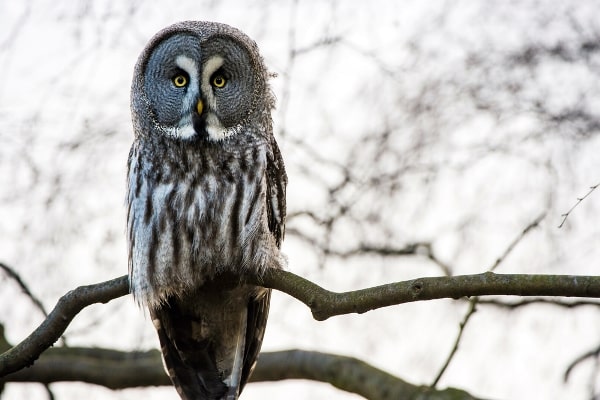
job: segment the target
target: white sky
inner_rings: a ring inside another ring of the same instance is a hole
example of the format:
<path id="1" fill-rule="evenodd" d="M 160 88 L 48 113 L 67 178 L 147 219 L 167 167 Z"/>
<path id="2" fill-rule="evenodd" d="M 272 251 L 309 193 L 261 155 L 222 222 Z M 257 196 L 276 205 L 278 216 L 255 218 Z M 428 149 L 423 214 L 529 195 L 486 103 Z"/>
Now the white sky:
<path id="1" fill-rule="evenodd" d="M 563 213 L 599 179 L 598 138 L 576 136 L 567 124 L 550 129 L 528 105 L 538 99 L 555 113 L 574 105 L 596 115 L 599 103 L 598 56 L 586 63 L 555 60 L 531 69 L 508 68 L 499 61 L 528 42 L 547 46 L 575 44 L 583 36 L 597 37 L 599 8 L 594 1 L 448 2 L 353 2 L 183 1 L 167 6 L 163 2 L 69 1 L 0 2 L 0 260 L 14 267 L 49 309 L 63 293 L 76 286 L 105 280 L 127 273 L 123 207 L 126 159 L 131 139 L 129 89 L 134 62 L 148 39 L 160 28 L 183 19 L 215 20 L 237 26 L 257 41 L 270 68 L 279 75 L 272 83 L 280 104 L 275 114 L 276 131 L 287 133 L 280 141 L 289 174 L 288 211 L 312 210 L 324 218 L 335 210 L 325 186 L 341 181 L 340 163 L 349 163 L 360 183 L 386 171 L 409 170 L 391 194 L 382 195 L 356 183 L 340 190 L 335 200 L 348 203 L 363 220 L 339 219 L 330 242 L 340 250 L 368 241 L 398 246 L 414 241 L 431 241 L 438 256 L 458 274 L 484 272 L 528 223 L 545 210 L 547 219 L 519 245 L 497 272 L 598 274 L 598 194 L 594 194 L 578 207 L 562 230 L 556 228 Z M 512 313 L 481 307 L 466 329 L 464 342 L 439 386 L 456 386 L 481 397 L 500 399 L 589 399 L 590 382 L 600 385 L 600 379 L 591 360 L 575 370 L 567 384 L 561 376 L 574 358 L 598 345 L 600 319 L 596 309 L 564 310 L 542 305 Z M 316 323 L 302 304 L 276 292 L 263 351 L 297 348 L 355 356 L 415 384 L 430 384 L 448 354 L 468 305 L 448 300 L 411 304 Z M 334 290 L 346 290 L 441 273 L 435 265 L 419 258 L 326 259 L 321 269 L 319 253 L 292 233 L 283 247 L 290 260 L 290 270 Z M 67 330 L 69 344 L 133 349 L 157 347 L 154 329 L 130 298 L 86 309 Z M 0 317 L 10 341 L 17 342 L 39 324 L 41 317 L 10 280 L 0 279 Z M 242 399 L 356 399 L 327 385 L 301 381 L 248 385 Z M 134 389 L 118 392 L 80 384 L 54 384 L 56 398 L 133 399 L 142 395 Z M 361 145 L 360 139 L 388 128 L 394 134 L 379 158 L 373 159 L 375 144 Z M 5 398 L 46 398 L 40 387 L 13 384 L 6 387 Z M 308 219 L 297 218 L 289 226 L 323 240 L 325 230 Z M 474 106 L 468 90 L 478 86 L 482 101 L 492 100 L 503 111 L 496 113 Z M 319 47 L 290 60 L 290 48 L 306 49 L 326 38 L 342 39 L 336 45 Z M 143 390 L 144 399 L 177 399 L 172 388 Z M 499 63 L 486 71 L 467 65 L 469 53 Z M 522 106 L 502 84 L 520 76 Z M 406 107 L 417 98 L 429 99 L 430 110 L 421 114 Z M 364 221 L 372 213 L 385 221 L 376 227 Z M 308 146 L 316 156 L 310 156 L 298 142 Z"/>

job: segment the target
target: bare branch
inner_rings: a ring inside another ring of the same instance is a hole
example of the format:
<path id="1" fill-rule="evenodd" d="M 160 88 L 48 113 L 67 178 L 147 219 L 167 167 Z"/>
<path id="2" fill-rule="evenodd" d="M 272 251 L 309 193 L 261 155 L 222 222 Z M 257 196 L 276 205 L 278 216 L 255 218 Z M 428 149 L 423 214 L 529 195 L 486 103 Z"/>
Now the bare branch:
<path id="1" fill-rule="evenodd" d="M 15 270 L 4 263 L 0 262 L 0 269 L 4 270 L 7 275 L 16 282 L 23 292 L 34 304 L 43 314 L 45 316 L 49 315 L 48 314 L 40 300 L 34 295 L 25 283 L 20 276 Z"/>
<path id="2" fill-rule="evenodd" d="M 0 382 L 36 382 L 48 384 L 56 382 L 82 382 L 99 385 L 112 389 L 119 389 L 152 386 L 161 386 L 172 385 L 163 368 L 159 350 L 124 352 L 110 349 L 69 347 L 58 347 L 49 349 L 43 353 L 33 366 L 25 368 L 1 378 Z"/>
<path id="3" fill-rule="evenodd" d="M 558 227 L 558 228 L 562 228 L 562 227 L 566 221 L 571 212 L 599 186 L 600 186 L 600 183 L 597 184 L 592 186 L 591 185 L 588 192 L 582 197 L 578 197 L 576 203 L 565 213 L 561 215 L 563 218 L 561 222 Z"/>
<path id="4" fill-rule="evenodd" d="M 445 277 L 428 277 L 393 283 L 355 291 L 337 293 L 326 290 L 305 279 L 286 271 L 278 270 L 269 270 L 261 277 L 246 276 L 248 282 L 282 291 L 294 297 L 310 307 L 314 318 L 318 320 L 324 320 L 333 316 L 352 313 L 362 313 L 379 308 L 410 302 L 446 298 L 458 299 L 464 297 L 491 295 L 543 296 L 584 297 L 600 297 L 600 277 L 591 276 L 555 275 L 497 274 L 490 272 L 480 274 Z"/>
<path id="5" fill-rule="evenodd" d="M 256 369 L 251 377 L 251 382 L 278 381 L 288 379 L 307 379 L 329 383 L 341 390 L 358 394 L 368 399 L 417 398 L 432 400 L 453 399 L 470 400 L 475 398 L 465 392 L 456 389 L 432 390 L 426 387 L 414 385 L 354 358 L 324 353 L 298 350 L 261 353 Z M 52 348 L 43 354 L 33 367 L 19 371 L 4 378 L 0 383 L 15 382 L 38 382 L 46 384 L 63 381 L 76 381 L 105 386 L 110 389 L 172 385 L 162 366 L 160 352 L 156 350 L 140 352 L 126 352 L 96 348 Z"/>
<path id="6" fill-rule="evenodd" d="M 366 244 L 361 244 L 355 248 L 344 251 L 338 251 L 329 249 L 325 249 L 324 251 L 326 255 L 333 255 L 344 259 L 357 256 L 361 256 L 376 255 L 382 257 L 423 256 L 427 258 L 439 267 L 445 275 L 450 276 L 451 274 L 451 268 L 436 257 L 432 249 L 432 244 L 428 242 L 415 242 L 413 243 L 409 243 L 402 247 L 384 246 L 374 246 Z"/>
<path id="7" fill-rule="evenodd" d="M 494 264 L 490 267 L 489 271 L 493 272 L 506 258 L 514 249 L 519 242 L 533 229 L 538 226 L 545 217 L 546 213 L 544 212 L 537 217 L 529 224 L 523 230 L 507 247 L 500 257 L 498 257 Z"/>
<path id="8" fill-rule="evenodd" d="M 480 299 L 478 303 L 482 305 L 489 305 L 501 308 L 504 308 L 512 310 L 530 305 L 539 304 L 551 305 L 568 309 L 586 306 L 593 306 L 600 307 L 600 302 L 598 301 L 587 300 L 577 301 L 562 301 L 557 299 L 537 298 L 532 299 L 527 299 L 511 302 L 507 302 L 496 299 Z"/>
<path id="9" fill-rule="evenodd" d="M 600 347 L 597 347 L 597 348 L 589 351 L 576 358 L 568 367 L 565 372 L 564 377 L 564 382 L 568 381 L 569 376 L 573 369 L 577 366 L 582 362 L 590 358 L 597 358 L 600 354 Z"/>
<path id="10" fill-rule="evenodd" d="M 459 332 L 456 338 L 452 349 L 444 364 L 433 381 L 431 385 L 432 388 L 435 388 L 450 364 L 459 347 L 460 342 L 464 331 L 464 329 L 471 317 L 476 311 L 476 306 L 479 298 L 475 297 L 469 300 L 469 308 L 462 321 L 459 326 Z"/>
<path id="11" fill-rule="evenodd" d="M 324 320 L 333 316 L 352 313 L 362 313 L 378 308 L 410 302 L 446 298 L 455 298 L 488 295 L 547 296 L 582 297 L 600 297 L 600 277 L 589 276 L 497 274 L 490 272 L 473 275 L 422 278 L 353 291 L 338 293 L 332 292 L 290 272 L 275 269 L 266 271 L 261 277 L 249 275 L 242 277 L 246 282 L 275 289 L 291 295 L 310 307 L 314 318 L 318 320 Z M 128 293 L 128 284 L 127 275 L 94 285 L 80 287 L 62 296 L 55 308 L 36 330 L 21 343 L 0 355 L 0 376 L 4 376 L 30 365 L 49 347 L 57 340 L 77 313 L 87 306 L 96 303 L 104 303 Z M 233 279 L 240 280 L 239 276 L 223 276 L 222 279 Z"/>
<path id="12" fill-rule="evenodd" d="M 47 384 L 45 384 L 44 387 L 45 390 L 49 400 L 55 400 L 55 398 L 54 394 L 51 389 L 49 385 Z"/>
<path id="13" fill-rule="evenodd" d="M 123 296 L 128 293 L 128 279 L 126 275 L 100 284 L 79 287 L 62 296 L 53 310 L 37 329 L 19 344 L 0 355 L 0 377 L 31 365 L 38 358 L 40 354 L 54 344 L 66 329 L 74 317 L 84 308 L 95 303 L 105 303 L 113 299 Z"/>
<path id="14" fill-rule="evenodd" d="M 459 326 L 459 330 L 453 346 L 446 360 L 431 385 L 431 387 L 435 387 L 438 383 L 449 366 L 459 347 L 466 326 L 476 311 L 476 307 L 480 300 L 480 297 L 473 297 L 469 299 L 469 308 Z M 506 248 L 489 269 L 488 271 L 492 272 L 497 269 L 500 265 L 532 229 L 538 226 L 540 222 L 544 219 L 546 213 L 542 213 L 526 226 L 523 230 Z"/>

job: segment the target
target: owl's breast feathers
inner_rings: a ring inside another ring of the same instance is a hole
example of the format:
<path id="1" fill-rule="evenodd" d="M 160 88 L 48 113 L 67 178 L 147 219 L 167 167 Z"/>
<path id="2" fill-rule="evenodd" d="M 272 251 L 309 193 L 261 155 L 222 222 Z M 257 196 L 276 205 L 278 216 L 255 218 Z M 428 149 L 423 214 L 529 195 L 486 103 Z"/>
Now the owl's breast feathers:
<path id="1" fill-rule="evenodd" d="M 268 186 L 268 165 L 273 156 L 270 144 L 255 140 L 242 146 L 238 143 L 183 142 L 177 146 L 167 145 L 162 141 L 150 141 L 138 140 L 130 151 L 128 181 L 128 234 L 130 250 L 130 283 L 132 291 L 137 300 L 149 304 L 159 304 L 170 296 L 193 289 L 222 271 L 251 269 L 259 272 L 270 267 L 279 268 L 281 260 L 278 249 L 280 238 L 272 233 L 273 221 L 273 189 Z"/>

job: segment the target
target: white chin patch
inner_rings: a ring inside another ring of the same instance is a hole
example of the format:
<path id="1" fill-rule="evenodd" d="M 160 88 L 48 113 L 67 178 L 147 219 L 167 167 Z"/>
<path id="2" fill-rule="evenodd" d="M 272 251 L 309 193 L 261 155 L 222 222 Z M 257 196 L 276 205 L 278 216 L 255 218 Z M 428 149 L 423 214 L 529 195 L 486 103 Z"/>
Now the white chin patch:
<path id="1" fill-rule="evenodd" d="M 182 138 L 189 138 L 197 134 L 192 124 L 188 124 L 183 126 L 175 128 L 176 132 L 176 136 Z"/>
<path id="2" fill-rule="evenodd" d="M 208 135 L 208 139 L 212 141 L 221 141 L 239 133 L 241 130 L 241 125 L 236 125 L 232 127 L 228 128 L 223 127 L 211 113 L 207 118 L 206 130 Z M 175 127 L 165 128 L 165 132 L 170 136 L 182 139 L 188 139 L 198 135 L 191 123 Z"/>
<path id="3" fill-rule="evenodd" d="M 236 125 L 232 127 L 228 128 L 223 127 L 217 117 L 213 113 L 208 113 L 206 120 L 206 130 L 208 134 L 210 140 L 215 141 L 220 141 L 239 133 L 241 129 L 241 125 Z"/>
<path id="4" fill-rule="evenodd" d="M 166 133 L 170 136 L 185 139 L 193 137 L 196 133 L 195 129 L 191 123 L 186 124 L 179 126 L 166 128 Z"/>

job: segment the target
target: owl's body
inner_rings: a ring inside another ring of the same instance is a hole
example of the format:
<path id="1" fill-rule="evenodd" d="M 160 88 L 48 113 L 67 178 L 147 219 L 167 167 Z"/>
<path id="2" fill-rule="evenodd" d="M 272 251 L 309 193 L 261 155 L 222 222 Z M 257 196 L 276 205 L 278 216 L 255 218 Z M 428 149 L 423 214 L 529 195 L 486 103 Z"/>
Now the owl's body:
<path id="1" fill-rule="evenodd" d="M 130 261 L 130 286 L 136 300 L 148 306 L 158 333 L 167 370 L 182 399 L 236 399 L 247 380 L 260 350 L 269 306 L 270 290 L 240 283 L 234 276 L 247 270 L 259 273 L 268 268 L 281 268 L 283 263 L 279 248 L 284 234 L 286 176 L 279 150 L 272 134 L 271 111 L 274 102 L 267 83 L 268 75 L 254 43 L 239 31 L 225 25 L 205 22 L 184 22 L 159 32 L 139 58 L 132 88 L 132 107 L 135 136 L 128 163 L 128 234 Z"/>

